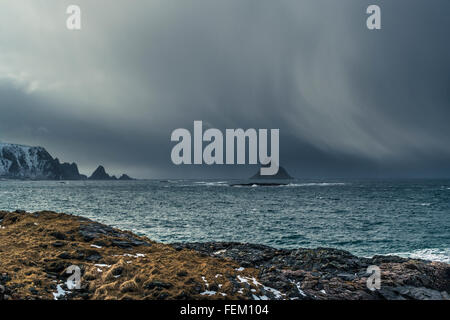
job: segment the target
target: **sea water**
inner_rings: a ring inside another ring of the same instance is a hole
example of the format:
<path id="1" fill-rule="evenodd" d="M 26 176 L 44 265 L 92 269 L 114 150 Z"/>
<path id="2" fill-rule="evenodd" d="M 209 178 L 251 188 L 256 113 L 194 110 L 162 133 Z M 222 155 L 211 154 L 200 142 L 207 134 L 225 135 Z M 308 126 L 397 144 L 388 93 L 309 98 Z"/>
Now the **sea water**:
<path id="1" fill-rule="evenodd" d="M 330 181 L 316 180 L 304 181 L 296 180 L 285 186 L 258 186 L 248 187 L 230 186 L 234 181 L 198 180 L 80 181 L 14 181 L 2 180 L 0 184 L 0 210 L 22 210 L 31 211 L 50 210 L 83 216 L 122 229 L 131 231 L 165 243 L 182 242 L 231 241 L 264 244 L 278 248 L 319 247 L 330 247 L 343 249 L 360 256 L 372 256 L 376 254 L 390 254 L 441 261 L 450 262 L 450 180 L 366 181 Z"/>

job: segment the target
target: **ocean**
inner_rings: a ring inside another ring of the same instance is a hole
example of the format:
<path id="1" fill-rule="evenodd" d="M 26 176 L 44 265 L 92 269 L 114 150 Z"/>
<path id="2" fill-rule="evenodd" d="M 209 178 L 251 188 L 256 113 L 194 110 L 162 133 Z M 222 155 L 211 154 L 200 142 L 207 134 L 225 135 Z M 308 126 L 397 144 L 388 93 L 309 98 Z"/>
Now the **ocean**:
<path id="1" fill-rule="evenodd" d="M 450 263 L 450 180 L 360 181 L 349 181 L 295 180 L 285 186 L 258 186 L 248 187 L 230 186 L 234 181 L 198 180 L 86 181 L 18 181 L 2 180 L 0 184 L 0 210 L 12 211 L 18 209 L 29 211 L 49 210 L 82 216 L 165 243 L 179 242 L 233 241 L 263 244 L 280 248 L 315 247 L 331 247 L 347 250 L 356 255 L 369 257 L 378 254 L 390 254 L 445 262 Z"/>

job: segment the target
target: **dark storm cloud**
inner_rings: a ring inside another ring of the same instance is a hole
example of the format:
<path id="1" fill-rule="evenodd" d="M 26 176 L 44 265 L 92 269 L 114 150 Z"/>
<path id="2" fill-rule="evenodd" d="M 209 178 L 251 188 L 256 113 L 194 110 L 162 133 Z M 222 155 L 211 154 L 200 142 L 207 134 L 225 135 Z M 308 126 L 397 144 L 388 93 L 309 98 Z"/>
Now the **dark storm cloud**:
<path id="1" fill-rule="evenodd" d="M 150 129 L 144 132 L 135 129 L 131 126 L 124 126 L 121 122 L 88 117 L 74 113 L 68 113 L 65 109 L 58 111 L 58 107 L 54 107 L 56 102 L 34 95 L 24 95 L 21 91 L 2 85 L 0 89 L 0 95 L 2 99 L 2 116 L 0 120 L 0 134 L 3 142 L 17 142 L 35 145 L 44 145 L 51 154 L 66 162 L 77 162 L 85 174 L 90 173 L 98 164 L 105 164 L 111 171 L 120 173 L 123 168 L 128 169 L 130 173 L 138 174 L 144 172 L 151 174 L 157 174 L 146 167 L 152 162 L 161 163 L 167 162 L 167 155 L 159 152 L 151 152 L 151 147 L 159 150 L 166 149 L 168 154 L 170 151 L 165 141 L 159 147 L 158 143 L 167 139 L 167 132 L 159 133 Z M 153 137 L 154 141 L 149 141 L 149 137 Z M 128 167 L 128 162 L 133 165 Z"/>
<path id="2" fill-rule="evenodd" d="M 450 28 L 449 1 L 324 1 L 199 1 L 117 1 L 110 8 L 107 1 L 78 1 L 83 13 L 83 31 L 69 33 L 64 26 L 66 1 L 54 1 L 26 6 L 15 1 L 3 1 L 0 16 L 0 30 L 11 30 L 0 34 L 0 140 L 43 145 L 53 154 L 67 161 L 76 161 L 87 172 L 101 162 L 117 173 L 126 171 L 137 176 L 153 177 L 236 176 L 253 171 L 253 168 L 195 167 L 174 167 L 170 161 L 170 133 L 177 127 L 192 129 L 193 120 L 201 120 L 216 128 L 281 128 L 281 163 L 298 176 L 450 176 L 450 78 L 450 47 L 446 34 Z M 366 7 L 374 2 L 382 7 L 382 31 L 370 31 L 365 27 Z"/>

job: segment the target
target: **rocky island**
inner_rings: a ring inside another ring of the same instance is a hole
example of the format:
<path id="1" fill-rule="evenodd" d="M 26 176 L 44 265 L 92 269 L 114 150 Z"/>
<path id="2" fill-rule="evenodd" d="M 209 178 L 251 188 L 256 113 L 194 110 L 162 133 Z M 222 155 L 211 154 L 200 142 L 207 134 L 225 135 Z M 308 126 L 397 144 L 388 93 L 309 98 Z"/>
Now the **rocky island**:
<path id="1" fill-rule="evenodd" d="M 240 181 L 231 184 L 231 186 L 277 186 L 288 185 L 294 178 L 287 173 L 286 169 L 280 166 L 278 171 L 276 175 L 271 176 L 267 176 L 261 175 L 260 170 L 254 175 L 247 180 Z"/>
<path id="2" fill-rule="evenodd" d="M 389 256 L 377 256 L 370 258 L 357 257 L 345 251 L 327 248 L 284 250 L 253 244 L 231 243 L 195 243 L 163 244 L 77 216 L 44 211 L 31 213 L 19 211 L 13 212 L 0 211 L 0 299 L 210 299 L 304 299 L 313 300 L 336 299 L 449 299 L 450 285 L 450 264 Z M 377 265 L 381 270 L 381 290 L 371 291 L 366 287 L 368 265 Z M 69 266 L 77 266 L 81 271 L 81 288 L 76 290 L 67 284 Z"/>

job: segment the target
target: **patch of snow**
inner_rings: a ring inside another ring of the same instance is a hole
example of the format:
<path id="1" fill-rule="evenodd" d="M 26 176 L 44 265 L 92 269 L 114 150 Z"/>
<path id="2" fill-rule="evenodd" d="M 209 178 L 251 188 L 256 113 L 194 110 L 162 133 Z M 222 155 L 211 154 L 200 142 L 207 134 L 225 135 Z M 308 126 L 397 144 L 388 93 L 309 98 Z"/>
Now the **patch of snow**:
<path id="1" fill-rule="evenodd" d="M 306 297 L 306 295 L 301 288 L 301 286 L 300 282 L 296 282 L 292 280 L 291 279 L 291 283 L 295 284 L 299 293 L 303 296 Z"/>
<path id="2" fill-rule="evenodd" d="M 282 293 L 278 290 L 270 287 L 265 286 L 260 283 L 253 277 L 251 278 L 243 276 L 238 275 L 237 277 L 240 283 L 245 283 L 249 284 L 251 283 L 257 287 L 263 286 L 261 287 L 266 291 L 271 292 L 275 297 L 275 299 L 281 299 L 286 295 Z"/>
<path id="3" fill-rule="evenodd" d="M 199 294 L 204 295 L 206 295 L 211 296 L 216 294 L 218 292 L 214 291 L 207 291 L 209 290 L 205 291 Z"/>
<path id="4" fill-rule="evenodd" d="M 58 284 L 57 287 L 57 292 L 53 293 L 54 299 L 54 300 L 58 300 L 59 298 L 63 297 L 68 293 L 70 293 L 70 291 L 66 291 L 61 287 L 62 286 Z"/>
<path id="5" fill-rule="evenodd" d="M 137 258 L 141 257 L 145 257 L 145 254 L 138 253 L 134 255 L 132 254 L 125 253 L 124 255 L 123 253 L 123 256 Z"/>
<path id="6" fill-rule="evenodd" d="M 205 277 L 203 275 L 202 277 L 203 282 L 204 281 L 207 288 L 209 288 L 209 284 Z"/>
<path id="7" fill-rule="evenodd" d="M 262 286 L 262 284 L 257 281 L 254 277 L 251 278 L 243 276 L 238 275 L 237 277 L 240 282 L 242 283 L 246 283 L 250 284 L 249 280 L 250 281 L 252 281 L 252 283 L 256 286 Z"/>
<path id="8" fill-rule="evenodd" d="M 270 287 L 264 286 L 264 290 L 271 292 L 273 295 L 274 293 L 275 298 L 277 299 L 281 299 L 285 294 L 282 293 L 278 290 Z M 263 298 L 262 300 L 264 300 Z"/>
<path id="9" fill-rule="evenodd" d="M 90 246 L 94 248 L 100 249 L 103 247 L 101 246 L 96 245 L 92 244 L 91 244 Z"/>
<path id="10" fill-rule="evenodd" d="M 237 268 L 235 270 L 240 272 L 245 270 L 245 268 L 241 267 Z"/>
<path id="11" fill-rule="evenodd" d="M 47 169 L 49 162 L 53 160 L 43 147 L 34 147 L 15 144 L 4 143 L 0 143 L 0 176 L 11 176 L 29 178 L 33 178 L 46 177 L 48 174 Z M 16 166 L 14 172 L 10 172 L 12 165 Z"/>

